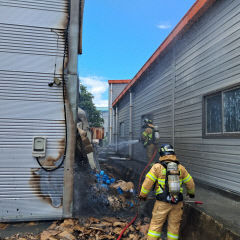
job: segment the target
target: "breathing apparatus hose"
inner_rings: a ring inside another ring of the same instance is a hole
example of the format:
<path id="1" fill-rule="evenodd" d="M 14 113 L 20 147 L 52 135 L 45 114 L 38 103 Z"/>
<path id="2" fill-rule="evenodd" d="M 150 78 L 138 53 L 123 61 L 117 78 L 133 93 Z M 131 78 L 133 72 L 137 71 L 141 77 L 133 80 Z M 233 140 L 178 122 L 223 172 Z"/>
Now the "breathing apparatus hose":
<path id="1" fill-rule="evenodd" d="M 141 188 L 141 186 L 142 178 L 145 172 L 150 165 L 153 161 L 157 153 L 157 148 L 155 148 L 155 150 L 152 156 L 152 157 L 144 169 L 141 173 L 141 174 L 139 178 L 138 186 L 138 190 L 137 192 L 138 196 L 139 196 Z M 135 222 L 139 214 L 139 199 L 137 199 L 137 202 L 136 207 L 137 205 L 136 215 L 134 217 L 126 226 L 121 232 L 118 238 L 116 239 L 119 240 L 122 238 L 122 237 L 124 233 L 128 228 L 129 227 Z"/>

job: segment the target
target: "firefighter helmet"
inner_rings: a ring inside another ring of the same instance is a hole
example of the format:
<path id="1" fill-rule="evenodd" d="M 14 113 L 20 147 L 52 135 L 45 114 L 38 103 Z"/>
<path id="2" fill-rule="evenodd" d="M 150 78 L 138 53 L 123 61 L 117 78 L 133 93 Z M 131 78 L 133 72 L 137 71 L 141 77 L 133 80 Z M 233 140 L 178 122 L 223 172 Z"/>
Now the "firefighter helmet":
<path id="1" fill-rule="evenodd" d="M 169 144 L 164 144 L 160 147 L 159 152 L 160 156 L 163 157 L 161 156 L 171 155 L 175 155 L 175 152 L 173 146 Z"/>
<path id="2" fill-rule="evenodd" d="M 152 120 L 151 120 L 147 118 L 145 118 L 144 121 L 145 124 L 152 124 Z"/>

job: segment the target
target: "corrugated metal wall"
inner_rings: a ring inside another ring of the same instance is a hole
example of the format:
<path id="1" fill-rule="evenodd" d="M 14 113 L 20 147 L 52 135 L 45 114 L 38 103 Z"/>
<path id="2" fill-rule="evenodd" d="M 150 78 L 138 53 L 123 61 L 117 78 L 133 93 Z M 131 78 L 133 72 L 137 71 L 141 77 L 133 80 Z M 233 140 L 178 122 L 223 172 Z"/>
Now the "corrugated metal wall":
<path id="1" fill-rule="evenodd" d="M 14 0 L 0 0 L 0 108 L 0 207 L 0 221 L 58 218 L 62 215 L 63 168 L 49 174 L 41 169 L 32 154 L 32 140 L 34 136 L 47 136 L 47 162 L 60 160 L 64 151 L 65 131 L 65 125 L 63 99 L 62 86 L 49 87 L 48 83 L 53 81 L 55 76 L 62 80 L 63 58 L 65 45 L 64 34 L 67 22 L 68 10 L 68 0 L 55 1 L 35 0 L 18 1 Z"/>
<path id="2" fill-rule="evenodd" d="M 112 140 L 112 143 L 114 143 L 116 139 L 115 138 L 115 134 L 116 136 L 115 130 L 113 128 L 115 124 L 113 121 L 115 121 L 114 118 L 114 114 L 112 110 L 111 111 L 111 106 L 112 104 L 119 95 L 123 90 L 126 87 L 127 83 L 110 83 L 109 86 L 109 100 L 108 123 L 108 134 L 112 136 L 108 138 L 109 142 L 111 137 Z M 112 88 L 112 92 L 111 90 Z"/>
<path id="3" fill-rule="evenodd" d="M 140 84 L 134 90 L 133 110 L 134 114 L 133 121 L 133 126 L 134 138 L 140 137 L 141 122 L 142 116 L 148 114 L 152 114 L 154 124 L 159 126 L 159 130 L 161 135 L 161 141 L 163 142 L 167 141 L 167 142 L 171 141 L 172 131 L 172 82 L 173 78 L 172 55 L 172 51 L 163 57 L 161 62 L 157 62 L 151 66 L 145 76 L 146 80 L 140 80 Z M 137 145 L 134 145 L 133 157 L 135 158 L 139 156 L 143 157 L 146 151 L 143 147 L 141 143 Z"/>
<path id="4" fill-rule="evenodd" d="M 113 103 L 115 100 L 123 90 L 126 86 L 128 84 L 124 83 L 118 84 L 119 83 L 115 83 L 111 85 L 113 85 L 113 98 L 112 96 Z"/>
<path id="5" fill-rule="evenodd" d="M 228 1 L 216 1 L 216 3 L 198 23 L 176 44 L 176 77 L 175 100 L 175 134 L 176 138 L 175 145 L 178 155 L 191 170 L 192 174 L 199 179 L 214 185 L 240 193 L 240 143 L 239 139 L 206 139 L 202 138 L 202 96 L 207 93 L 240 82 L 240 59 L 239 55 L 240 47 L 240 3 L 238 0 Z"/>
<path id="6" fill-rule="evenodd" d="M 172 59 L 173 57 L 172 52 L 169 52 L 162 60 L 161 62 L 157 62 L 152 65 L 148 72 L 143 75 L 136 86 L 133 89 L 133 124 L 132 122 L 133 130 L 133 139 L 139 139 L 141 135 L 142 128 L 142 116 L 148 114 L 152 114 L 154 123 L 159 126 L 159 130 L 161 134 L 161 141 L 163 142 L 167 141 L 167 142 L 171 141 L 172 135 L 172 92 L 173 70 Z M 141 143 L 133 144 L 133 158 L 141 160 L 146 162 L 146 151 L 143 147 Z M 129 104 L 124 103 L 126 100 L 129 101 L 129 94 L 126 94 L 123 99 L 118 104 L 120 110 L 123 104 L 128 107 L 128 110 L 125 110 L 124 118 L 119 111 L 119 119 L 124 120 L 129 123 Z M 125 148 L 124 154 L 128 154 L 128 148 Z M 129 135 L 125 135 L 125 140 L 129 139 Z"/>
<path id="7" fill-rule="evenodd" d="M 172 46 L 170 46 L 165 54 L 160 56 L 154 64 L 148 69 L 137 83 L 132 89 L 134 93 L 133 102 L 133 120 L 134 138 L 139 138 L 141 116 L 149 113 L 153 113 L 153 122 L 160 127 L 161 142 L 167 142 L 174 143 L 176 151 L 180 160 L 190 171 L 194 177 L 209 184 L 224 189 L 240 193 L 240 143 L 239 138 L 217 139 L 207 139 L 202 137 L 202 103 L 203 95 L 212 91 L 227 87 L 240 82 L 240 60 L 239 56 L 240 44 L 240 2 L 236 0 L 227 1 L 219 0 Z M 134 146 L 134 153 L 133 158 L 141 160 L 144 153 L 143 147 L 139 144 Z M 118 104 L 119 109 L 123 100 L 120 100 Z M 127 94 L 123 99 L 128 98 Z"/>
<path id="8" fill-rule="evenodd" d="M 128 145 L 125 143 L 123 142 L 129 139 L 129 107 L 130 109 L 129 102 L 129 95 L 128 93 L 124 100 L 121 103 L 121 104 L 118 109 L 118 127 L 117 134 L 119 146 L 118 145 L 118 150 L 123 152 L 124 153 L 128 154 Z M 123 130 L 122 132 L 123 136 L 121 136 L 121 130 L 122 130 L 120 126 L 122 123 Z"/>

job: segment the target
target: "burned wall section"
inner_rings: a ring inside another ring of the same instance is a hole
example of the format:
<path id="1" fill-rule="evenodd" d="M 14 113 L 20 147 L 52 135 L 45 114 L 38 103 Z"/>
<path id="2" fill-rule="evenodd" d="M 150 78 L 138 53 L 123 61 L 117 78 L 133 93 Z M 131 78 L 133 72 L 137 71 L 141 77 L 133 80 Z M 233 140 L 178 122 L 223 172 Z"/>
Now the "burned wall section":
<path id="1" fill-rule="evenodd" d="M 74 189 L 74 175 L 80 172 L 74 172 L 75 155 L 76 147 L 77 120 L 78 104 L 79 87 L 78 72 L 78 54 L 82 52 L 81 45 L 81 39 L 78 37 L 81 36 L 82 30 L 82 17 L 84 4 L 84 0 L 72 0 L 70 7 L 70 16 L 68 30 L 68 47 L 69 59 L 67 67 L 65 74 L 67 79 L 67 88 L 66 92 L 68 97 L 68 103 L 66 106 L 67 120 L 67 151 L 66 160 L 64 166 L 64 173 L 63 212 L 64 217 L 73 217 L 74 201 L 74 191 L 78 191 L 78 188 Z"/>

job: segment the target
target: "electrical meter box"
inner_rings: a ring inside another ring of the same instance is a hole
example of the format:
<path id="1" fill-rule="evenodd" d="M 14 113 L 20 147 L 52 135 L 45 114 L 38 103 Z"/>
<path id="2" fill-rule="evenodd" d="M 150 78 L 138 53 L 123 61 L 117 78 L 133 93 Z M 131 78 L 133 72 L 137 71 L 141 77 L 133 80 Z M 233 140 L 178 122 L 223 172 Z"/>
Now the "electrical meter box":
<path id="1" fill-rule="evenodd" d="M 46 144 L 47 138 L 45 137 L 41 137 L 43 136 L 39 137 L 37 136 L 33 138 L 33 148 L 32 153 L 33 157 L 45 157 L 46 153 Z"/>

